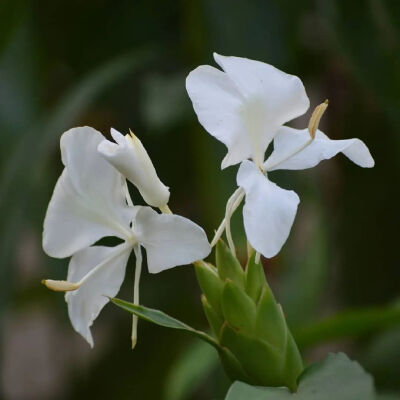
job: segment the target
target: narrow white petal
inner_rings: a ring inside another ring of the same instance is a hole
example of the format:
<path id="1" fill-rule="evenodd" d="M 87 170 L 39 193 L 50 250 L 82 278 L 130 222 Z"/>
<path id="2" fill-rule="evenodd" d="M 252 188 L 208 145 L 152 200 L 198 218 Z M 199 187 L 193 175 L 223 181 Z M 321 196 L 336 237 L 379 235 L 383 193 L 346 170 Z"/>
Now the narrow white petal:
<path id="1" fill-rule="evenodd" d="M 98 150 L 102 157 L 112 165 L 132 183 L 137 187 L 146 203 L 155 207 L 162 207 L 168 203 L 170 194 L 168 187 L 163 184 L 159 178 L 148 154 L 141 142 L 136 136 L 124 136 L 113 128 L 111 132 L 114 139 L 118 144 L 113 143 L 107 140 L 103 140 L 98 146 Z"/>
<path id="2" fill-rule="evenodd" d="M 322 132 L 318 130 L 312 143 L 293 156 L 290 156 L 310 140 L 308 129 L 300 130 L 282 126 L 274 140 L 274 151 L 265 163 L 264 168 L 271 171 L 279 169 L 296 170 L 311 168 L 317 165 L 320 161 L 331 158 L 341 152 L 356 164 L 362 167 L 369 168 L 374 166 L 374 161 L 366 145 L 360 140 L 355 138 L 343 140 L 331 140 Z"/>
<path id="3" fill-rule="evenodd" d="M 208 132 L 227 146 L 228 152 L 222 164 L 222 168 L 235 164 L 249 157 L 252 151 L 250 142 L 246 134 L 246 129 L 245 122 L 242 115 L 244 106 L 244 99 L 238 91 L 228 76 L 223 72 L 213 67 L 204 65 L 197 68 L 190 73 L 186 80 L 186 88 L 199 121 Z"/>
<path id="4" fill-rule="evenodd" d="M 137 213 L 133 228 L 139 241 L 146 250 L 148 267 L 151 273 L 156 273 L 180 265 L 185 265 L 204 258 L 210 253 L 211 249 L 204 231 L 202 228 L 188 219 L 181 216 L 170 214 L 159 214 L 149 207 L 142 207 Z"/>
<path id="5" fill-rule="evenodd" d="M 98 154 L 97 147 L 102 139 L 102 135 L 93 129 L 87 128 L 74 128 L 63 134 L 61 141 L 62 159 L 66 166 L 56 185 L 48 207 L 44 223 L 43 240 L 43 248 L 51 257 L 66 257 L 90 245 L 105 236 L 116 236 L 124 239 L 129 233 L 129 227 L 133 210 L 127 206 L 124 191 L 124 181 L 122 175 Z"/>
<path id="6" fill-rule="evenodd" d="M 90 328 L 102 309 L 110 300 L 105 296 L 115 297 L 119 290 L 124 278 L 126 265 L 131 251 L 131 247 L 124 243 L 115 247 L 94 246 L 80 251 L 72 257 L 69 265 L 68 276 L 68 281 L 75 282 L 80 280 L 97 266 L 105 260 L 109 260 L 85 280 L 78 290 L 66 293 L 65 297 L 68 304 L 68 310 L 70 319 L 74 329 L 86 339 L 89 344 L 93 347 L 93 340 Z"/>
<path id="7" fill-rule="evenodd" d="M 297 207 L 299 203 L 299 198 L 295 192 L 283 189 L 267 179 L 254 163 L 246 160 L 241 165 L 238 172 L 237 179 L 238 185 L 242 187 L 246 193 L 245 204 L 243 208 L 243 215 L 246 234 L 249 242 L 258 252 L 269 258 L 275 256 L 280 250 L 288 237 L 297 211 Z"/>

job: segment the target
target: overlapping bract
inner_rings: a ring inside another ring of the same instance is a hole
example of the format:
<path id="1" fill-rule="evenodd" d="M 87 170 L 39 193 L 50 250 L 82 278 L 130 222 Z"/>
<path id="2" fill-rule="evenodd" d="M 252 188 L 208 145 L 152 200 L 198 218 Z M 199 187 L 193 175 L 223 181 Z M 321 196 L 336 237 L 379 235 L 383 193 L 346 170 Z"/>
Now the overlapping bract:
<path id="1" fill-rule="evenodd" d="M 255 254 L 249 257 L 245 272 L 238 261 L 223 242 L 219 241 L 216 248 L 216 267 L 208 263 L 200 262 L 196 263 L 196 273 L 203 293 L 202 300 L 204 310 L 214 334 L 221 346 L 229 350 L 231 354 L 230 360 L 222 359 L 224 366 L 232 380 L 239 380 L 256 385 L 265 386 L 286 386 L 292 389 L 296 389 L 296 381 L 303 369 L 302 359 L 292 336 L 287 326 L 283 312 L 280 306 L 276 301 L 265 277 L 261 263 L 255 262 Z"/>

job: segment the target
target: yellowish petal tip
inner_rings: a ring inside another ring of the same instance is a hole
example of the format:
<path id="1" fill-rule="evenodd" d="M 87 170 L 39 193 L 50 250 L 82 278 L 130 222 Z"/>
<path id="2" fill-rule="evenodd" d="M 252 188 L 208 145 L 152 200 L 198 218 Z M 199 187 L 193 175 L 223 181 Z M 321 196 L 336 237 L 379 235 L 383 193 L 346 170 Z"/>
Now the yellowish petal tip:
<path id="1" fill-rule="evenodd" d="M 71 282 L 67 281 L 59 280 L 44 279 L 40 282 L 44 285 L 49 289 L 55 291 L 64 292 L 77 290 L 80 286 L 78 283 Z"/>
<path id="2" fill-rule="evenodd" d="M 137 139 L 137 137 L 130 128 L 129 130 L 130 135 L 132 138 L 133 139 Z"/>

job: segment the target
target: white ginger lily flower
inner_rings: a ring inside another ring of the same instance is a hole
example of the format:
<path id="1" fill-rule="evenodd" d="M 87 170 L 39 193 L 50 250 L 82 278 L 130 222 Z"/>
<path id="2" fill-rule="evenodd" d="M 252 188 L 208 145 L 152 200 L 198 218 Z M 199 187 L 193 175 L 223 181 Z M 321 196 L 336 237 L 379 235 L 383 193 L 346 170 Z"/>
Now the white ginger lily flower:
<path id="1" fill-rule="evenodd" d="M 268 64 L 243 58 L 222 56 L 214 53 L 215 60 L 224 71 L 206 65 L 198 67 L 189 74 L 186 81 L 186 87 L 199 121 L 208 132 L 227 146 L 228 152 L 222 163 L 222 168 L 241 162 L 237 177 L 238 188 L 228 201 L 224 220 L 218 229 L 212 244 L 214 245 L 225 229 L 231 250 L 235 251 L 230 231 L 230 219 L 232 214 L 246 196 L 243 212 L 245 230 L 249 243 L 260 253 L 267 257 L 273 257 L 278 253 L 289 235 L 297 210 L 300 199 L 295 192 L 281 188 L 267 178 L 268 172 L 280 169 L 304 169 L 313 167 L 323 160 L 331 158 L 341 152 L 360 167 L 374 167 L 374 161 L 366 145 L 360 139 L 331 140 L 317 128 L 321 117 L 327 106 L 326 102 L 317 107 L 312 115 L 308 129 L 298 130 L 282 125 L 305 113 L 309 107 L 309 101 L 302 83 L 298 77 L 285 73 Z M 274 150 L 268 159 L 264 161 L 265 152 L 270 143 L 274 142 Z"/>
<path id="2" fill-rule="evenodd" d="M 141 142 L 131 131 L 129 135 L 124 136 L 114 129 L 111 129 L 111 134 L 116 143 L 104 139 L 98 146 L 98 151 L 133 184 L 137 187 L 146 203 L 154 207 L 162 208 L 168 203 L 170 194 L 168 187 L 165 186 L 158 177 L 155 169 L 149 156 Z"/>
<path id="3" fill-rule="evenodd" d="M 45 217 L 43 236 L 43 247 L 46 253 L 52 257 L 61 258 L 72 256 L 69 266 L 67 281 L 44 280 L 44 284 L 49 288 L 58 291 L 66 291 L 66 298 L 70 320 L 75 330 L 79 333 L 93 346 L 93 340 L 90 328 L 102 309 L 109 300 L 106 296 L 113 297 L 117 294 L 124 278 L 126 265 L 132 249 L 136 255 L 136 267 L 134 301 L 138 304 L 138 289 L 141 266 L 141 245 L 146 249 L 148 268 L 152 274 L 180 265 L 187 264 L 205 257 L 210 253 L 210 247 L 203 229 L 188 219 L 175 215 L 159 214 L 149 207 L 134 207 L 127 204 L 126 182 L 123 176 L 97 152 L 97 148 L 104 138 L 99 132 L 89 127 L 70 129 L 62 135 L 60 143 L 63 163 L 65 167 L 57 183 Z M 93 244 L 105 236 L 115 236 L 122 239 L 122 243 L 114 247 L 101 246 Z M 136 344 L 136 323 L 135 318 L 133 322 L 132 345 Z"/>

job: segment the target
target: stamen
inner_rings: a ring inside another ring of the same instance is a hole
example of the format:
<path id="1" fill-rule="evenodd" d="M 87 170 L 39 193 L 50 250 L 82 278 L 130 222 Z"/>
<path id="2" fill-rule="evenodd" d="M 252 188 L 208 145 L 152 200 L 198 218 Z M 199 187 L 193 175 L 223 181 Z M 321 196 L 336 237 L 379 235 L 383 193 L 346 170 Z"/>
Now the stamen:
<path id="1" fill-rule="evenodd" d="M 264 169 L 263 167 L 264 174 L 274 169 L 281 164 L 286 161 L 295 156 L 306 148 L 313 143 L 321 118 L 328 106 L 329 101 L 325 99 L 325 102 L 317 106 L 314 110 L 310 119 L 308 127 L 310 138 L 307 142 L 302 145 L 292 153 L 280 160 L 276 162 L 272 165 L 267 165 L 268 159 L 264 164 Z"/>
<path id="2" fill-rule="evenodd" d="M 136 263 L 134 283 L 134 291 L 133 302 L 135 305 L 139 305 L 139 285 L 142 266 L 142 255 L 140 245 L 134 245 L 134 250 L 136 258 Z M 138 317 L 135 315 L 133 315 L 132 320 L 132 332 L 131 337 L 132 345 L 132 349 L 134 349 L 136 345 L 137 341 L 137 333 Z"/>
<path id="3" fill-rule="evenodd" d="M 319 123 L 324 113 L 328 106 L 329 102 L 328 100 L 324 100 L 326 101 L 317 106 L 314 110 L 309 121 L 308 128 L 311 138 L 314 139 L 317 130 L 319 125 Z"/>
<path id="4" fill-rule="evenodd" d="M 211 243 L 211 247 L 214 247 L 222 235 L 227 225 L 229 224 L 228 219 L 230 219 L 234 212 L 240 204 L 243 199 L 244 195 L 244 190 L 240 187 L 236 189 L 236 190 L 227 201 L 226 208 L 225 216 L 217 230 L 213 239 Z"/>
<path id="5" fill-rule="evenodd" d="M 63 280 L 58 280 L 44 279 L 43 281 L 42 279 L 42 284 L 46 286 L 49 289 L 55 291 L 62 292 L 73 291 L 77 290 L 80 286 L 80 283 L 76 283 Z"/>

